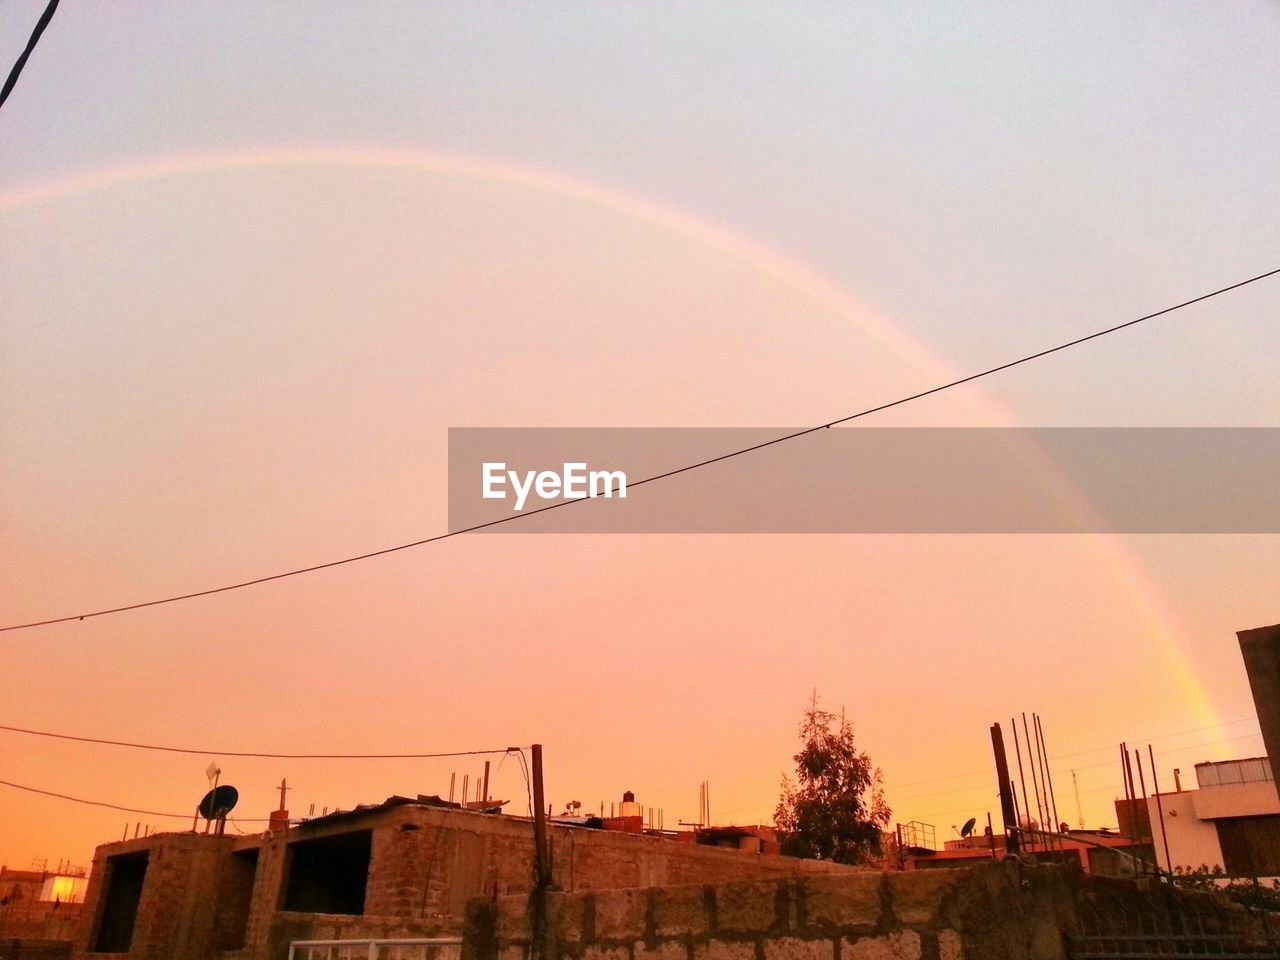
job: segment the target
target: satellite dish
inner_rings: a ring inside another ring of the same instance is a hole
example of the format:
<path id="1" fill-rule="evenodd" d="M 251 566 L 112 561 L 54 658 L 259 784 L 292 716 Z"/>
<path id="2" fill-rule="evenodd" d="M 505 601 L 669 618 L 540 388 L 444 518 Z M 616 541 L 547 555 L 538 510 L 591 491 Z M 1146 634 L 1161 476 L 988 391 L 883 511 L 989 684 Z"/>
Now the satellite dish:
<path id="1" fill-rule="evenodd" d="M 970 817 L 964 824 L 961 829 L 961 836 L 968 838 L 972 833 L 976 824 L 976 818 Z"/>
<path id="2" fill-rule="evenodd" d="M 221 785 L 207 792 L 200 802 L 198 809 L 200 815 L 207 820 L 215 820 L 223 818 L 234 808 L 238 800 L 238 791 L 232 785 Z"/>

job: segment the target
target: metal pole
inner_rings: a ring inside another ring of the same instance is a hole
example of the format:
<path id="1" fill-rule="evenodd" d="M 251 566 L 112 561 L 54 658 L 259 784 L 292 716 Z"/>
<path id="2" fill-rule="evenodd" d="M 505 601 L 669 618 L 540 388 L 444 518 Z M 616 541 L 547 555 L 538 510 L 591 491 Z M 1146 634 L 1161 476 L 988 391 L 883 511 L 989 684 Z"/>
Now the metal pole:
<path id="1" fill-rule="evenodd" d="M 1044 740 L 1043 726 L 1037 713 L 1034 717 L 1042 760 L 1042 770 L 1046 779 L 1048 794 L 1047 804 L 1050 804 L 1053 817 L 1053 833 L 1058 834 L 1060 824 L 1056 807 L 1056 800 L 1054 796 L 1052 776 L 1048 763 L 1047 747 Z M 1061 849 L 1061 842 L 1059 838 L 1059 846 Z"/>
<path id="2" fill-rule="evenodd" d="M 1019 808 L 1016 786 L 1011 779 L 1009 783 L 1014 809 L 1015 821 L 1020 824 L 1021 820 L 1021 811 Z M 1024 798 L 1024 806 L 1025 804 L 1025 796 Z"/>
<path id="3" fill-rule="evenodd" d="M 1153 848 L 1153 859 L 1154 857 L 1154 838 L 1150 826 L 1149 808 L 1147 798 L 1147 793 L 1145 785 L 1145 778 L 1141 761 L 1140 752 L 1135 749 L 1134 756 L 1137 763 L 1140 784 L 1142 790 L 1143 812 L 1147 814 L 1148 821 L 1147 838 L 1152 842 Z"/>
<path id="4" fill-rule="evenodd" d="M 991 857 L 993 861 L 997 859 L 996 846 L 994 836 L 991 813 L 987 811 L 987 831 L 991 853 Z"/>
<path id="5" fill-rule="evenodd" d="M 1018 740 L 1016 719 L 1011 718 L 1011 726 L 1015 741 L 1015 747 L 1022 790 L 1022 807 L 1027 816 L 1030 821 L 1029 797 L 1026 787 L 1025 775 L 1022 762 L 1020 747 Z"/>
<path id="6" fill-rule="evenodd" d="M 1149 743 L 1149 755 L 1153 778 L 1153 785 L 1155 792 L 1157 811 L 1160 821 L 1162 837 L 1162 843 L 1166 858 L 1166 871 L 1172 874 L 1173 866 L 1170 855 L 1167 834 L 1164 824 L 1163 812 L 1153 749 Z"/>
<path id="7" fill-rule="evenodd" d="M 1039 777 L 1038 784 L 1043 801 L 1042 830 L 1042 836 L 1048 848 L 1052 848 L 1057 844 L 1053 835 L 1056 825 L 1047 823 L 1051 818 L 1044 766 L 1044 758 L 1039 740 L 1039 733 L 1036 719 L 1037 715 L 1033 711 L 1032 718 L 1032 730 L 1036 731 L 1033 747 L 1033 739 L 1028 739 L 1028 752 L 1034 752 L 1034 758 L 1039 770 Z"/>
<path id="8" fill-rule="evenodd" d="M 1043 830 L 1045 816 L 1041 800 L 1039 785 L 1037 779 L 1037 772 L 1035 758 L 1031 748 L 1031 740 L 1025 711 L 1022 715 L 1023 731 L 1025 739 L 1028 744 L 1028 762 L 1031 772 L 1031 779 L 1037 807 L 1037 815 L 1040 821 L 1040 829 Z M 1042 845 L 1047 846 L 1041 836 Z"/>
<path id="9" fill-rule="evenodd" d="M 534 744 L 531 748 L 531 759 L 535 813 L 534 824 L 535 846 L 535 868 L 537 885 L 539 890 L 549 889 L 551 885 L 551 866 L 548 858 L 546 813 L 544 789 L 542 744 Z"/>
<path id="10" fill-rule="evenodd" d="M 1126 742 L 1121 742 L 1123 768 L 1126 780 L 1127 798 L 1127 808 L 1129 812 L 1130 826 L 1130 840 L 1138 841 L 1136 826 L 1136 786 Z"/>
<path id="11" fill-rule="evenodd" d="M 491 761 L 486 760 L 484 765 L 483 788 L 483 794 L 481 799 L 486 802 L 490 799 L 489 786 Z"/>

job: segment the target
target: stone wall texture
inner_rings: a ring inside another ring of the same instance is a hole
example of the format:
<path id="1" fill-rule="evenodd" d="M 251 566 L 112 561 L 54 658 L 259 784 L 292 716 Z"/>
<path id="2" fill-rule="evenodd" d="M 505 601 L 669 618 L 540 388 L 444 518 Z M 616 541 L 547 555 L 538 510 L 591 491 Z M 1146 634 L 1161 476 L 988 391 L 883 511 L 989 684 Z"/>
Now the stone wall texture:
<path id="1" fill-rule="evenodd" d="M 467 907 L 462 960 L 901 960 L 1066 960 L 1073 941 L 1078 954 L 1101 944 L 1110 956 L 1280 956 L 1280 916 L 1253 912 L 1217 893 L 1182 891 L 1153 877 L 1135 881 L 1093 877 L 1072 866 L 1039 866 L 1010 860 L 951 870 L 894 872 L 864 871 L 834 875 L 611 891 L 550 892 L 529 896 L 476 899 Z M 1191 935 L 1189 941 L 1160 940 L 1156 930 Z"/>
<path id="2" fill-rule="evenodd" d="M 837 875 L 649 889 L 551 894 L 544 897 L 508 897 L 473 902 L 468 912 L 464 960 L 531 960 L 551 956 L 583 960 L 962 960 L 1004 960 L 1063 960 L 1065 934 L 1074 928 L 1076 875 L 1054 869 L 1034 871 L 1034 882 L 1015 864 L 959 870 L 898 873 L 867 871 Z"/>

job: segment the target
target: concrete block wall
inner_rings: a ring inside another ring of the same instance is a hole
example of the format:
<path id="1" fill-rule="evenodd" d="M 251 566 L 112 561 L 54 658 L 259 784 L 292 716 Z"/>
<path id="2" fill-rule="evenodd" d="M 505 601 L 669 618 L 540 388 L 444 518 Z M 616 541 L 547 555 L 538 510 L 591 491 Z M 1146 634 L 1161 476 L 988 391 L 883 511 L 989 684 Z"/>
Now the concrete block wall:
<path id="1" fill-rule="evenodd" d="M 507 897 L 474 901 L 468 908 L 463 960 L 534 960 L 551 956 L 573 960 L 962 960 L 1064 960 L 1065 934 L 1074 924 L 1073 894 L 1062 870 L 1040 871 L 1037 883 L 1028 885 L 1016 864 L 962 870 L 892 874 L 871 871 L 825 876 L 646 889 L 555 893 L 543 897 Z M 537 903 L 544 902 L 545 926 L 537 915 Z"/>
<path id="2" fill-rule="evenodd" d="M 408 804 L 292 832 L 286 837 L 274 837 L 262 843 L 246 946 L 259 948 L 269 940 L 271 917 L 282 908 L 283 890 L 288 871 L 288 843 L 299 839 L 324 837 L 356 829 L 372 830 L 372 846 L 364 914 L 371 917 L 418 922 L 463 916 L 468 901 L 475 897 L 527 893 L 533 889 L 533 823 L 521 819 Z M 677 843 L 661 838 L 557 825 L 549 830 L 555 885 L 568 890 L 592 890 L 840 872 L 851 869 L 834 864 Z"/>
<path id="3" fill-rule="evenodd" d="M 168 960 L 173 957 L 196 957 L 208 955 L 214 935 L 219 870 L 235 841 L 230 838 L 189 833 L 154 835 L 150 837 L 106 845 L 96 852 L 79 927 L 73 947 L 73 957 L 105 956 L 94 951 L 113 871 L 111 857 L 147 851 L 148 859 L 129 951 L 110 955 L 141 960 Z"/>

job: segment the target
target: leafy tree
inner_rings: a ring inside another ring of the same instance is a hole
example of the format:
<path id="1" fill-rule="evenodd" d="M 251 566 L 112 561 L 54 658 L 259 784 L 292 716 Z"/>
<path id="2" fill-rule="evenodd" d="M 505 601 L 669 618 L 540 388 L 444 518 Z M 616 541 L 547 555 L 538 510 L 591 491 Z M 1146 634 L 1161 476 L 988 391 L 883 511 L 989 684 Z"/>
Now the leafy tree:
<path id="1" fill-rule="evenodd" d="M 850 864 L 862 863 L 881 853 L 881 837 L 892 813 L 884 801 L 881 770 L 874 767 L 868 755 L 856 747 L 851 723 L 843 716 L 820 709 L 816 692 L 799 725 L 801 749 L 795 756 L 796 782 L 784 775 L 774 822 L 781 835 L 782 852 L 790 855 Z"/>

